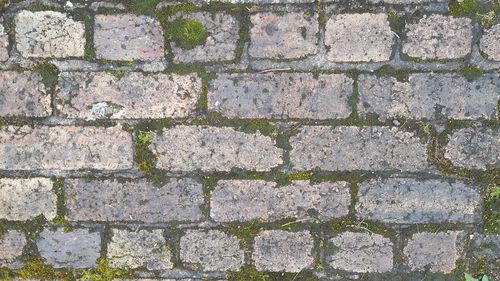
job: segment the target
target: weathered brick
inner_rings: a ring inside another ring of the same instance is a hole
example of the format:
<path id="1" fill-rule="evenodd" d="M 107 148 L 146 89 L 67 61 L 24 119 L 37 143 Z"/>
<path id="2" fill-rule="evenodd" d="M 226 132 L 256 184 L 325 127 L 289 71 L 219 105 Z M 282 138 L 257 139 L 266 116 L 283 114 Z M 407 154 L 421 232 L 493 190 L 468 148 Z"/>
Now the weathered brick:
<path id="1" fill-rule="evenodd" d="M 9 43 L 8 36 L 6 32 L 2 23 L 2 19 L 0 17 L 0 61 L 5 61 L 9 58 L 8 49 Z"/>
<path id="2" fill-rule="evenodd" d="M 219 1 L 224 3 L 243 4 L 250 3 L 261 4 L 284 4 L 305 3 L 312 3 L 315 1 L 313 0 L 221 0 Z M 333 1 L 335 0 L 320 0 L 320 2 L 324 2 Z"/>
<path id="3" fill-rule="evenodd" d="M 251 15 L 250 18 L 252 26 L 250 30 L 250 38 L 251 42 L 248 50 L 250 55 L 255 58 L 286 59 L 291 59 L 304 57 L 316 53 L 318 49 L 318 39 L 317 35 L 319 31 L 318 16 L 316 13 L 309 15 L 304 12 L 289 12 L 282 15 L 276 13 L 266 12 Z"/>
<path id="4" fill-rule="evenodd" d="M 222 74 L 211 82 L 208 93 L 208 104 L 209 110 L 217 111 L 230 118 L 302 118 L 321 119 L 346 118 L 350 115 L 351 110 L 348 102 L 353 90 L 353 80 L 345 75 L 339 74 L 320 75 L 316 80 L 311 73 L 270 73 L 268 74 Z"/>
<path id="5" fill-rule="evenodd" d="M 282 149 L 276 148 L 271 138 L 262 135 L 258 132 L 254 134 L 240 132 L 228 127 L 186 126 L 176 126 L 176 127 L 164 129 L 163 131 L 154 135 L 150 148 L 157 156 L 157 167 L 161 169 L 176 171 L 192 171 L 196 170 L 207 171 L 229 171 L 233 168 L 238 168 L 247 170 L 266 171 L 282 163 Z"/>
<path id="6" fill-rule="evenodd" d="M 491 233 L 491 234 L 473 234 L 472 248 L 474 256 L 480 258 L 484 258 L 488 260 L 492 260 L 492 261 L 500 259 L 500 234 Z"/>
<path id="7" fill-rule="evenodd" d="M 48 58 L 52 57 L 56 58 L 79 57 L 83 57 L 85 45 L 85 36 L 84 38 L 85 29 L 83 23 L 70 18 L 65 14 L 53 11 L 42 11 L 36 12 L 26 11 L 22 11 L 15 16 L 16 48 L 24 58 Z"/>
<path id="8" fill-rule="evenodd" d="M 254 246 L 252 257 L 257 270 L 264 271 L 281 272 L 279 271 L 290 272 L 299 272 L 312 266 L 314 262 L 314 258 L 312 252 L 314 243 L 311 235 L 308 231 L 294 232 L 290 232 L 279 230 L 271 230 L 261 232 L 255 237 Z"/>
<path id="9" fill-rule="evenodd" d="M 445 149 L 445 158 L 449 159 L 456 166 L 465 168 L 482 170 L 500 167 L 500 128 L 496 127 L 490 128 L 466 128 L 455 131 L 451 136 L 449 141 Z"/>
<path id="10" fill-rule="evenodd" d="M 244 262 L 244 253 L 241 248 L 239 240 L 235 236 L 229 235 L 217 230 L 201 231 L 203 230 L 195 230 L 189 231 L 180 239 L 180 258 L 185 263 L 197 265 L 204 271 L 228 271 L 226 270 L 236 271 L 240 269 Z"/>
<path id="11" fill-rule="evenodd" d="M 344 232 L 328 240 L 326 260 L 330 267 L 341 270 L 362 273 L 374 272 L 381 273 L 393 270 L 393 245 L 388 237 L 386 238 L 379 234 L 351 232 Z"/>
<path id="12" fill-rule="evenodd" d="M 470 18 L 456 18 L 451 16 L 433 15 L 425 16 L 416 23 L 411 23 L 406 25 L 406 39 L 403 44 L 402 51 L 409 56 L 425 59 L 455 59 L 464 57 L 470 53 L 472 41 L 472 27 Z"/>
<path id="13" fill-rule="evenodd" d="M 16 116 L 39 117 L 49 116 L 51 113 L 51 98 L 42 81 L 42 77 L 38 73 L 32 72 L 2 71 L 0 74 L 0 116 Z"/>
<path id="14" fill-rule="evenodd" d="M 418 4 L 433 3 L 446 2 L 449 0 L 368 0 L 369 3 L 378 4 L 378 3 L 395 4 Z"/>
<path id="15" fill-rule="evenodd" d="M 417 73 L 409 75 L 408 82 L 398 82 L 395 78 L 388 76 L 378 77 L 374 75 L 360 75 L 358 84 L 359 92 L 358 108 L 360 115 L 376 114 L 381 121 L 387 118 L 403 117 L 413 119 L 425 119 L 429 120 L 442 119 L 474 120 L 483 119 L 496 119 L 498 114 L 497 103 L 500 98 L 500 80 L 498 75 L 485 75 L 473 81 L 469 81 L 464 77 L 458 74 Z"/>
<path id="16" fill-rule="evenodd" d="M 125 132 L 119 126 L 106 128 L 102 127 L 85 127 L 67 126 L 55 127 L 39 126 L 32 128 L 25 126 L 20 127 L 6 126 L 0 130 L 0 169 L 11 170 L 45 170 L 62 171 L 86 169 L 113 170 L 133 168 L 132 136 Z"/>
<path id="17" fill-rule="evenodd" d="M 317 168 L 329 171 L 342 171 L 363 170 L 372 171 L 389 170 L 412 171 L 426 170 L 429 166 L 426 161 L 426 146 L 413 132 L 406 132 L 394 127 L 379 126 L 375 127 L 351 127 L 304 126 L 298 134 L 290 138 L 292 149 L 290 153 L 290 159 L 295 170 L 312 170 Z"/>
<path id="18" fill-rule="evenodd" d="M 88 268 L 95 267 L 97 259 L 100 257 L 101 241 L 100 233 L 85 229 L 75 229 L 69 232 L 65 232 L 62 228 L 53 231 L 48 229 L 44 229 L 37 240 L 36 244 L 41 256 L 45 259 L 46 262 L 56 268 Z"/>
<path id="19" fill-rule="evenodd" d="M 53 191 L 53 184 L 51 180 L 47 178 L 17 178 L 13 179 L 9 178 L 0 178 L 0 219 L 5 219 L 15 221 L 22 221 L 32 219 L 42 214 L 48 220 L 52 220 L 56 215 L 56 204 L 57 198 Z"/>
<path id="20" fill-rule="evenodd" d="M 480 38 L 480 50 L 491 60 L 500 61 L 500 44 L 497 42 L 500 42 L 500 24 L 497 24 L 486 30 L 484 35 Z"/>
<path id="21" fill-rule="evenodd" d="M 74 221 L 137 221 L 151 223 L 188 220 L 193 221 L 201 219 L 201 206 L 204 202 L 201 184 L 191 179 L 171 179 L 160 188 L 155 186 L 147 180 L 131 180 L 127 181 L 111 180 L 95 180 L 87 181 L 80 179 L 66 179 L 65 184 L 65 198 L 68 211 L 68 219 Z"/>
<path id="22" fill-rule="evenodd" d="M 455 267 L 455 263 L 462 255 L 462 251 L 459 247 L 463 242 L 462 236 L 464 232 L 458 231 L 449 231 L 447 232 L 434 233 L 424 232 L 414 234 L 407 244 L 404 248 L 403 251 L 408 260 L 408 265 L 412 271 L 413 270 L 423 271 L 428 269 L 432 272 L 439 272 L 450 273 Z"/>
<path id="23" fill-rule="evenodd" d="M 23 233 L 19 231 L 15 230 L 8 230 L 5 232 L 0 234 L 0 267 L 6 267 L 16 269 L 22 266 L 22 263 L 20 257 L 22 256 L 23 250 L 27 243 L 27 241 Z"/>
<path id="24" fill-rule="evenodd" d="M 376 62 L 389 60 L 392 52 L 393 40 L 394 36 L 390 28 L 386 14 L 378 14 L 364 13 L 362 14 L 343 14 L 333 15 L 328 21 L 326 25 L 325 38 L 325 43 L 329 50 L 327 54 L 328 60 L 336 62 L 359 62 L 363 61 L 367 62 L 372 61 Z"/>
<path id="25" fill-rule="evenodd" d="M 132 14 L 111 14 L 109 15 L 96 15 L 94 29 L 94 43 L 96 51 L 96 56 L 98 59 L 119 60 L 140 60 L 149 61 L 162 59 L 164 56 L 164 39 L 162 30 L 159 22 L 152 17 Z"/>
<path id="26" fill-rule="evenodd" d="M 56 91 L 56 104 L 60 115 L 71 118 L 81 118 L 93 120 L 106 118 L 117 119 L 162 118 L 176 118 L 189 116 L 193 111 L 201 93 L 201 79 L 195 74 L 191 75 L 145 74 L 138 72 L 126 73 L 123 77 L 119 78 L 109 73 L 102 72 L 96 73 L 85 73 L 69 72 L 71 73 L 61 73 Z"/>
<path id="27" fill-rule="evenodd" d="M 461 182 L 449 181 L 433 179 L 426 180 L 422 180 L 407 178 L 393 178 L 384 180 L 376 179 L 359 184 L 359 199 L 356 205 L 356 209 L 359 216 L 364 219 L 380 221 L 387 223 L 441 223 L 446 222 L 473 223 L 480 219 L 481 197 L 476 189 Z"/>
<path id="28" fill-rule="evenodd" d="M 330 219 L 347 215 L 350 202 L 349 184 L 345 182 L 325 182 L 317 184 L 311 184 L 307 181 L 295 181 L 289 186 L 277 188 L 275 183 L 258 180 L 220 180 L 211 195 L 211 218 L 218 222 L 245 221 L 257 220 L 262 221 L 274 221 L 287 218 L 294 218 L 300 220 L 311 218 L 325 221 Z"/>
<path id="29" fill-rule="evenodd" d="M 239 37 L 239 23 L 235 17 L 226 13 L 217 13 L 213 14 L 208 12 L 198 12 L 188 14 L 182 13 L 171 19 L 172 21 L 178 18 L 190 19 L 194 19 L 203 25 L 207 31 L 208 37 L 204 43 L 191 49 L 184 49 L 177 45 L 175 41 L 170 43 L 174 57 L 173 59 L 174 63 L 188 63 L 199 62 L 222 61 L 227 61 L 235 59 L 235 53 Z"/>
<path id="30" fill-rule="evenodd" d="M 133 232 L 125 230 L 116 229 L 112 229 L 112 236 L 107 249 L 107 257 L 110 267 L 127 268 L 134 269 L 144 267 L 149 270 L 163 270 L 173 268 L 173 263 L 171 262 L 172 254 L 163 236 L 163 230 L 141 230 Z"/>

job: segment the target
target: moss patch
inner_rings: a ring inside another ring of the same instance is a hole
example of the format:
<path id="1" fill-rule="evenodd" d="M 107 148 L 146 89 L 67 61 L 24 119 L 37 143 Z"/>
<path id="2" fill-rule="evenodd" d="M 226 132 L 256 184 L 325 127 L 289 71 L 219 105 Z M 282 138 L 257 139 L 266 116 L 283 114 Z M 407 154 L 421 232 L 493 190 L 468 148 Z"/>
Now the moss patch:
<path id="1" fill-rule="evenodd" d="M 42 78 L 42 82 L 44 83 L 46 87 L 52 90 L 54 89 L 57 84 L 58 80 L 58 76 L 60 72 L 56 66 L 50 63 L 46 62 L 43 62 L 38 64 L 33 67 L 33 71 L 34 71 L 40 74 Z"/>
<path id="2" fill-rule="evenodd" d="M 100 258 L 97 263 L 97 267 L 94 269 L 90 269 L 82 272 L 80 280 L 101 281 L 110 281 L 119 278 L 130 277 L 131 273 L 128 269 L 113 268 L 108 265 L 107 259 L 103 258 Z"/>
<path id="3" fill-rule="evenodd" d="M 480 78 L 484 73 L 484 71 L 480 68 L 473 66 L 467 65 L 469 66 L 464 66 L 460 71 L 465 78 L 470 81 Z"/>
<path id="4" fill-rule="evenodd" d="M 251 266 L 243 266 L 239 272 L 228 272 L 228 280 L 231 281 L 292 281 L 296 280 L 307 281 L 315 281 L 320 279 L 309 271 L 304 271 L 297 273 L 283 273 L 279 272 L 275 273 L 259 272 L 255 267 Z"/>
<path id="5" fill-rule="evenodd" d="M 16 275 L 23 279 L 28 279 L 51 280 L 58 280 L 56 279 L 65 280 L 71 280 L 71 274 L 68 272 L 60 271 L 55 269 L 51 266 L 44 263 L 44 261 L 40 258 L 34 258 L 26 261 L 24 267 L 19 270 Z"/>
<path id="6" fill-rule="evenodd" d="M 208 32 L 202 23 L 194 19 L 189 19 L 179 18 L 175 20 L 166 26 L 165 32 L 169 40 L 177 43 L 177 46 L 187 50 L 192 49 L 199 45 L 201 45 L 205 43 L 208 36 Z"/>

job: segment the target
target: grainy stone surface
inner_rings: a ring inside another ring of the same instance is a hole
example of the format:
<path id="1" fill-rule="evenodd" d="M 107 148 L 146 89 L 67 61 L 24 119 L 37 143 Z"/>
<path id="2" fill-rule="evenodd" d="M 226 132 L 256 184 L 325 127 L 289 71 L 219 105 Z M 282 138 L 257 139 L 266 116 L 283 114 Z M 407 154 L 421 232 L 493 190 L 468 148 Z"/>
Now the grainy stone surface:
<path id="1" fill-rule="evenodd" d="M 378 234 L 350 232 L 345 232 L 329 239 L 327 247 L 328 250 L 326 259 L 329 266 L 335 269 L 361 273 L 375 272 L 380 273 L 393 270 L 393 245 L 389 238 L 384 237 Z"/>
<path id="2" fill-rule="evenodd" d="M 496 260 L 500 259 L 500 234 L 496 234 L 492 233 L 493 234 L 475 234 L 472 240 L 473 246 L 473 254 L 477 257 L 481 258 L 482 256 L 488 260 Z"/>
<path id="3" fill-rule="evenodd" d="M 387 14 L 378 14 L 365 13 L 361 14 L 337 14 L 332 16 L 326 24 L 325 39 L 325 44 L 329 49 L 327 56 L 328 60 L 336 62 L 364 62 L 371 61 L 376 62 L 389 60 L 391 56 L 394 36 L 390 28 L 387 18 Z"/>
<path id="4" fill-rule="evenodd" d="M 138 60 L 149 61 L 162 59 L 164 56 L 164 43 L 163 32 L 159 22 L 155 19 L 148 16 L 129 14 L 112 14 L 108 15 L 96 15 L 94 29 L 94 43 L 96 50 L 96 56 L 98 59 L 117 60 Z"/>
<path id="5" fill-rule="evenodd" d="M 32 72 L 0 71 L 0 116 L 15 116 L 40 117 L 49 116 L 51 113 L 51 97 L 42 81 L 42 77 L 38 73 Z"/>
<path id="6" fill-rule="evenodd" d="M 496 24 L 490 28 L 485 31 L 480 40 L 480 48 L 483 53 L 491 60 L 500 61 L 500 24 Z"/>
<path id="7" fill-rule="evenodd" d="M 199 62 L 222 61 L 227 61 L 235 59 L 237 45 L 239 37 L 238 31 L 239 29 L 239 23 L 235 16 L 225 13 L 210 14 L 209 12 L 196 12 L 198 13 L 182 14 L 174 18 L 193 19 L 203 24 L 208 34 L 206 41 L 200 45 L 188 50 L 178 47 L 175 42 L 171 42 L 171 47 L 174 57 L 173 59 L 174 63 L 188 63 Z"/>
<path id="8" fill-rule="evenodd" d="M 26 11 L 22 11 L 15 16 L 16 48 L 24 58 L 52 58 L 83 57 L 85 45 L 85 38 L 84 36 L 85 28 L 83 23 L 72 19 L 65 14 L 53 11 L 40 11 L 36 12 Z"/>
<path id="9" fill-rule="evenodd" d="M 101 243 L 100 233 L 85 229 L 76 229 L 66 232 L 61 228 L 55 230 L 45 229 L 41 232 L 36 244 L 42 258 L 49 264 L 56 268 L 88 268 L 95 267 L 97 259 L 100 257 Z"/>
<path id="10" fill-rule="evenodd" d="M 408 265 L 412 270 L 419 271 L 423 271 L 427 268 L 432 272 L 439 272 L 450 273 L 455 267 L 455 262 L 462 256 L 460 246 L 463 242 L 463 232 L 457 231 L 449 231 L 436 233 L 424 232 L 414 234 L 405 247 L 403 251 L 408 260 Z"/>
<path id="11" fill-rule="evenodd" d="M 431 2 L 431 3 L 440 2 L 445 2 L 445 3 L 449 0 L 368 0 L 369 3 L 378 4 L 384 4 L 382 3 L 391 4 L 423 4 Z"/>
<path id="12" fill-rule="evenodd" d="M 204 202 L 201 183 L 191 179 L 178 179 L 173 178 L 159 188 L 146 180 L 95 180 L 87 181 L 79 179 L 66 179 L 65 184 L 65 197 L 69 220 L 78 221 L 138 221 L 152 223 L 189 220 L 194 221 L 201 218 L 201 206 Z"/>
<path id="13" fill-rule="evenodd" d="M 40 215 L 44 215 L 47 220 L 52 220 L 56 215 L 56 204 L 57 198 L 53 190 L 53 182 L 47 178 L 0 178 L 0 219 L 5 219 L 13 221 L 22 221 L 32 219 Z"/>
<path id="14" fill-rule="evenodd" d="M 56 91 L 56 103 L 59 115 L 69 118 L 80 118 L 90 120 L 109 118 L 110 119 L 169 118 L 179 118 L 189 116 L 194 110 L 201 93 L 201 79 L 195 74 L 188 75 L 164 74 L 145 74 L 138 72 L 125 73 L 123 77 L 119 78 L 109 73 L 103 72 L 94 73 L 68 72 L 61 73 Z"/>
<path id="15" fill-rule="evenodd" d="M 255 237 L 252 258 L 257 269 L 263 271 L 282 272 L 299 272 L 304 269 L 309 268 L 313 265 L 314 261 L 312 253 L 314 243 L 311 235 L 308 231 L 294 232 L 290 232 L 279 230 L 271 230 L 261 232 Z"/>
<path id="16" fill-rule="evenodd" d="M 250 30 L 250 41 L 249 52 L 250 56 L 257 58 L 288 59 L 304 57 L 316 53 L 318 49 L 318 39 L 317 35 L 319 31 L 318 19 L 318 15 L 315 13 L 308 15 L 304 12 L 291 12 L 281 15 L 276 13 L 266 12 L 251 15 L 250 18 L 252 26 Z"/>
<path id="17" fill-rule="evenodd" d="M 395 78 L 388 76 L 378 77 L 374 75 L 361 75 L 358 82 L 359 96 L 358 107 L 359 113 L 363 116 L 370 114 L 376 114 L 381 121 L 387 118 L 403 117 L 413 119 L 425 119 L 429 120 L 444 119 L 467 120 L 490 119 L 497 119 L 498 110 L 497 105 L 500 98 L 500 76 L 496 74 L 486 75 L 469 82 L 465 77 L 457 74 L 419 73 L 409 75 L 408 82 L 398 82 Z"/>
<path id="18" fill-rule="evenodd" d="M 9 268 L 16 269 L 22 266 L 22 262 L 20 258 L 22 256 L 23 250 L 27 243 L 25 236 L 22 232 L 15 230 L 8 230 L 1 234 L 0 235 L 0 267 L 5 267 Z"/>
<path id="19" fill-rule="evenodd" d="M 193 171 L 197 170 L 206 171 L 229 171 L 234 168 L 257 171 L 267 171 L 276 166 L 282 163 L 282 149 L 276 148 L 272 140 L 268 137 L 262 135 L 258 132 L 253 134 L 240 132 L 228 127 L 188 126 L 176 126 L 176 127 L 165 129 L 161 132 L 154 135 L 150 148 L 157 157 L 157 168 L 174 171 Z"/>
<path id="20" fill-rule="evenodd" d="M 456 18 L 451 16 L 433 15 L 425 16 L 416 23 L 410 23 L 406 25 L 406 39 L 403 44 L 402 51 L 409 56 L 425 59 L 456 59 L 464 57 L 470 53 L 472 41 L 472 26 L 470 18 Z"/>
<path id="21" fill-rule="evenodd" d="M 193 264 L 201 267 L 202 270 L 207 271 L 238 271 L 244 262 L 244 253 L 240 245 L 240 241 L 236 237 L 217 230 L 202 231 L 200 230 L 193 230 L 187 232 L 180 240 L 180 257 L 184 264 Z"/>
<path id="22" fill-rule="evenodd" d="M 474 169 L 483 170 L 491 168 L 500 168 L 500 130 L 497 126 L 492 128 L 466 128 L 454 131 L 450 137 L 447 145 L 445 149 L 445 158 L 449 159 L 455 166 L 462 167 L 469 169 Z"/>
<path id="23" fill-rule="evenodd" d="M 89 169 L 109 170 L 128 169 L 132 167 L 132 138 L 130 134 L 124 131 L 119 127 L 87 127 L 65 126 L 54 127 L 40 126 L 33 128 L 26 126 L 19 127 L 9 126 L 0 129 L 0 169 L 9 170 L 48 170 L 55 171 Z"/>
<path id="24" fill-rule="evenodd" d="M 214 110 L 230 118 L 301 118 L 322 119 L 347 118 L 351 112 L 349 100 L 353 90 L 353 80 L 343 74 L 320 75 L 316 80 L 311 73 L 271 73 L 267 74 L 223 74 L 218 76 L 210 85 L 208 93 L 208 102 L 209 110 Z"/>
<path id="25" fill-rule="evenodd" d="M 312 170 L 318 168 L 322 170 L 333 171 L 365 170 L 370 171 L 390 170 L 411 171 L 425 170 L 428 166 L 426 159 L 426 145 L 413 133 L 403 131 L 395 127 L 387 127 L 383 126 L 375 127 L 351 127 L 304 126 L 297 135 L 291 137 L 290 142 L 292 149 L 290 153 L 290 159 L 295 170 Z"/>
<path id="26" fill-rule="evenodd" d="M 276 187 L 276 183 L 259 180 L 221 180 L 217 185 L 211 195 L 211 218 L 220 222 L 257 220 L 262 221 L 274 221 L 287 218 L 294 218 L 298 220 L 304 220 L 308 218 L 317 219 L 325 221 L 330 219 L 347 215 L 350 202 L 349 184 L 345 182 L 325 182 L 317 184 L 311 184 L 307 181 L 294 181 L 290 186 Z"/>
<path id="27" fill-rule="evenodd" d="M 0 17 L 0 62 L 3 61 L 7 60 L 9 58 L 8 49 L 9 43 L 8 36 L 2 23 L 2 19 Z"/>
<path id="28" fill-rule="evenodd" d="M 407 178 L 393 178 L 384 180 L 377 179 L 365 182 L 359 183 L 359 199 L 356 205 L 357 214 L 363 219 L 379 221 L 386 223 L 398 223 L 402 224 L 409 223 L 441 223 L 446 222 L 469 223 L 474 223 L 480 219 L 480 214 L 481 198 L 479 194 L 479 189 L 465 184 L 461 182 L 451 182 L 439 179 L 422 180 Z"/>
<path id="29" fill-rule="evenodd" d="M 172 256 L 171 252 L 163 236 L 163 230 L 149 230 L 130 231 L 118 229 L 112 229 L 112 235 L 111 240 L 108 245 L 107 256 L 108 262 L 111 267 L 134 269 L 139 268 L 145 268 L 149 270 L 163 270 L 172 268 L 173 264 L 171 260 Z"/>

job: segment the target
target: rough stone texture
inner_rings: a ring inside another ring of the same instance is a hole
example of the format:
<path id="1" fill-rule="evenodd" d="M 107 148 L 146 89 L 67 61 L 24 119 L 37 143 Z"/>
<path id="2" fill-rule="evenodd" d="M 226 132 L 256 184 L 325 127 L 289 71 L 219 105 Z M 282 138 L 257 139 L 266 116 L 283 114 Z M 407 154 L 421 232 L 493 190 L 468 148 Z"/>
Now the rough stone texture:
<path id="1" fill-rule="evenodd" d="M 336 62 L 347 62 L 388 61 L 391 57 L 393 41 L 394 36 L 390 28 L 386 14 L 378 14 L 365 13 L 361 14 L 347 14 L 333 15 L 326 24 L 325 39 L 325 44 L 329 49 L 327 56 L 328 60 Z"/>
<path id="2" fill-rule="evenodd" d="M 113 14 L 109 15 L 96 15 L 94 29 L 94 43 L 96 50 L 96 56 L 98 59 L 117 60 L 138 60 L 149 61 L 162 59 L 164 56 L 164 39 L 162 30 L 159 22 L 155 19 L 151 17 L 131 14 Z"/>
<path id="3" fill-rule="evenodd" d="M 205 43 L 188 50 L 178 47 L 175 42 L 171 42 L 171 48 L 174 55 L 173 59 L 174 63 L 188 63 L 199 62 L 222 61 L 227 61 L 235 59 L 235 53 L 239 37 L 239 23 L 235 17 L 226 13 L 220 13 L 212 14 L 208 12 L 196 12 L 198 13 L 182 14 L 174 18 L 194 19 L 201 23 L 205 28 L 207 30 L 208 36 Z"/>
<path id="4" fill-rule="evenodd" d="M 51 113 L 51 98 L 42 81 L 42 77 L 38 73 L 32 72 L 2 71 L 0 73 L 0 116 L 15 116 L 40 117 L 49 116 Z"/>
<path id="5" fill-rule="evenodd" d="M 491 168 L 500 168 L 500 128 L 496 127 L 491 128 L 465 128 L 453 132 L 445 149 L 445 158 L 449 159 L 456 166 L 471 169 L 485 170 Z"/>
<path id="6" fill-rule="evenodd" d="M 48 220 L 52 220 L 56 215 L 56 206 L 57 198 L 53 191 L 53 182 L 47 178 L 0 178 L 0 219 L 5 219 L 15 221 L 22 221 L 32 219 L 42 214 Z"/>
<path id="7" fill-rule="evenodd" d="M 0 235 L 0 267 L 6 267 L 16 269 L 22 266 L 20 258 L 22 254 L 23 250 L 27 243 L 25 236 L 22 232 L 15 230 L 8 230 Z"/>
<path id="8" fill-rule="evenodd" d="M 428 166 L 426 159 L 426 145 L 413 133 L 403 131 L 395 127 L 380 126 L 376 127 L 350 127 L 304 126 L 297 135 L 290 138 L 292 149 L 290 153 L 290 159 L 295 170 L 312 170 L 317 168 L 329 171 L 344 171 L 361 170 L 374 171 L 389 170 L 412 171 L 425 170 Z"/>
<path id="9" fill-rule="evenodd" d="M 404 248 L 403 251 L 408 260 L 408 265 L 412 271 L 413 270 L 423 271 L 428 269 L 432 272 L 436 272 L 451 273 L 455 267 L 455 263 L 461 256 L 461 250 L 459 247 L 463 241 L 462 236 L 464 232 L 458 231 L 449 231 L 447 232 L 434 233 L 424 232 L 414 234 L 407 244 Z"/>
<path id="10" fill-rule="evenodd" d="M 251 42 L 248 50 L 251 57 L 258 58 L 283 59 L 291 59 L 304 57 L 316 53 L 318 49 L 318 40 L 317 35 L 319 31 L 318 18 L 317 14 L 308 15 L 304 12 L 289 12 L 282 15 L 269 12 L 264 12 L 251 15 L 250 18 L 251 22 L 250 37 Z"/>
<path id="11" fill-rule="evenodd" d="M 164 129 L 161 133 L 155 133 L 150 148 L 157 157 L 157 167 L 161 169 L 176 171 L 193 171 L 197 170 L 206 171 L 229 171 L 233 168 L 258 171 L 267 171 L 276 166 L 282 163 L 282 149 L 276 148 L 272 140 L 268 137 L 262 135 L 258 132 L 253 134 L 240 132 L 228 127 L 186 126 L 176 126 L 176 127 Z"/>
<path id="12" fill-rule="evenodd" d="M 362 273 L 374 272 L 381 273 L 393 270 L 393 245 L 389 239 L 377 234 L 350 232 L 344 232 L 328 240 L 327 250 L 328 249 L 326 260 L 330 267 L 341 270 Z"/>
<path id="13" fill-rule="evenodd" d="M 408 23 L 406 26 L 406 39 L 403 44 L 402 51 L 409 56 L 425 59 L 456 59 L 464 57 L 470 53 L 472 41 L 472 27 L 470 18 L 457 18 L 450 16 L 435 15 L 425 16 L 416 23 Z"/>
<path id="14" fill-rule="evenodd" d="M 79 179 L 66 179 L 65 184 L 65 198 L 68 211 L 68 219 L 74 221 L 138 221 L 152 223 L 189 220 L 193 221 L 201 219 L 201 206 L 204 202 L 201 184 L 191 179 L 171 179 L 161 187 L 157 187 L 146 180 L 131 180 L 127 181 L 111 180 L 95 180 L 87 181 Z"/>
<path id="15" fill-rule="evenodd" d="M 500 61 L 500 24 L 497 24 L 486 30 L 480 40 L 480 50 L 491 60 Z"/>
<path id="16" fill-rule="evenodd" d="M 441 223 L 446 222 L 469 223 L 473 223 L 480 219 L 481 199 L 478 190 L 461 182 L 452 182 L 431 179 L 427 180 L 422 180 L 407 178 L 393 178 L 385 180 L 373 180 L 359 184 L 359 199 L 356 205 L 356 211 L 361 218 L 369 220 L 381 221 L 385 223 Z"/>
<path id="17" fill-rule="evenodd" d="M 89 120 L 101 119 L 105 118 L 116 119 L 163 118 L 177 118 L 189 116 L 193 111 L 201 93 L 201 79 L 195 74 L 190 75 L 148 74 L 137 72 L 126 73 L 120 78 L 106 72 L 90 73 L 70 72 L 72 73 L 61 73 L 56 91 L 56 104 L 60 115 L 69 118 L 83 118 Z"/>
<path id="18" fill-rule="evenodd" d="M 258 180 L 220 180 L 211 195 L 211 218 L 218 222 L 245 221 L 257 220 L 262 221 L 274 221 L 287 218 L 295 218 L 301 221 L 309 218 L 318 219 L 323 221 L 347 215 L 350 202 L 349 184 L 345 182 L 325 182 L 317 184 L 311 184 L 307 181 L 294 181 L 291 185 L 277 188 L 275 183 Z"/>
<path id="19" fill-rule="evenodd" d="M 469 81 L 461 75 L 453 74 L 420 73 L 416 74 L 410 74 L 408 82 L 398 82 L 395 78 L 388 76 L 378 77 L 374 75 L 361 75 L 358 82 L 358 87 L 360 95 L 358 105 L 359 115 L 377 114 L 382 121 L 387 118 L 404 117 L 412 119 L 425 119 L 429 120 L 442 119 L 468 120 L 489 119 L 497 119 L 497 103 L 500 98 L 500 76 L 495 74 L 483 76 L 473 81 Z"/>
<path id="20" fill-rule="evenodd" d="M 2 23 L 2 19 L 0 17 L 0 63 L 1 61 L 5 61 L 9 58 L 8 49 L 9 43 L 7 34 Z"/>
<path id="21" fill-rule="evenodd" d="M 368 0 L 369 3 L 377 4 L 381 3 L 392 4 L 423 4 L 431 2 L 432 3 L 446 2 L 449 0 Z"/>
<path id="22" fill-rule="evenodd" d="M 472 241 L 473 246 L 472 247 L 474 256 L 479 257 L 483 257 L 489 260 L 496 260 L 500 259 L 500 234 L 495 234 L 475 234 Z"/>
<path id="23" fill-rule="evenodd" d="M 100 257 L 101 241 L 100 233 L 91 231 L 87 229 L 75 229 L 69 232 L 65 232 L 62 228 L 53 231 L 48 229 L 44 229 L 37 240 L 36 244 L 42 258 L 49 264 L 56 268 L 88 268 L 95 267 L 97 259 Z"/>
<path id="24" fill-rule="evenodd" d="M 62 13 L 53 11 L 42 11 L 36 12 L 22 11 L 15 16 L 16 48 L 24 58 L 51 58 L 84 57 L 85 39 L 84 35 L 85 28 L 83 23 L 74 20 Z"/>
<path id="25" fill-rule="evenodd" d="M 282 271 L 287 272 L 299 272 L 304 269 L 309 268 L 313 265 L 314 261 L 312 253 L 314 243 L 311 235 L 308 231 L 294 232 L 290 232 L 279 230 L 271 230 L 261 232 L 255 237 L 252 258 L 257 270 L 266 271 L 278 272 Z"/>
<path id="26" fill-rule="evenodd" d="M 125 230 L 116 229 L 112 229 L 112 235 L 111 240 L 108 245 L 107 254 L 108 262 L 111 267 L 136 269 L 143 267 L 149 270 L 163 270 L 173 268 L 173 263 L 171 262 L 172 254 L 163 236 L 163 230 L 141 230 L 133 232 Z"/>
<path id="27" fill-rule="evenodd" d="M 132 138 L 130 134 L 122 130 L 120 126 L 106 128 L 102 127 L 87 127 L 65 126 L 56 127 L 38 126 L 31 128 L 27 126 L 17 127 L 11 125 L 0 129 L 0 169 L 11 170 L 55 170 L 53 171 L 88 169 L 109 170 L 128 169 L 132 168 L 133 159 L 132 144 Z"/>
<path id="28" fill-rule="evenodd" d="M 234 271 L 238 271 L 244 262 L 244 253 L 240 246 L 240 241 L 236 237 L 217 230 L 201 231 L 203 230 L 188 231 L 180 240 L 180 258 L 185 263 L 198 265 L 205 271 L 225 271 L 229 270 Z"/>
<path id="29" fill-rule="evenodd" d="M 353 80 L 345 75 L 339 74 L 320 75 L 316 80 L 311 73 L 271 73 L 267 74 L 221 74 L 210 85 L 208 95 L 208 104 L 209 110 L 217 111 L 230 118 L 301 118 L 322 119 L 345 118 L 349 117 L 351 110 L 348 102 L 353 90 Z"/>

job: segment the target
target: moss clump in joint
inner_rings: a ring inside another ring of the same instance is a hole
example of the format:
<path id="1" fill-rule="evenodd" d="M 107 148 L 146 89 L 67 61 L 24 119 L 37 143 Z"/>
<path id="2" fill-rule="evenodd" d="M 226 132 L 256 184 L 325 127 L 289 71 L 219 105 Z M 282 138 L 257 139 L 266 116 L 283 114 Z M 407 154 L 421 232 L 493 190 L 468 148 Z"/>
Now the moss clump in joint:
<path id="1" fill-rule="evenodd" d="M 166 33 L 168 35 L 168 39 L 175 42 L 180 48 L 189 50 L 194 48 L 205 43 L 208 36 L 208 32 L 202 23 L 194 19 L 177 18 L 167 26 Z"/>

